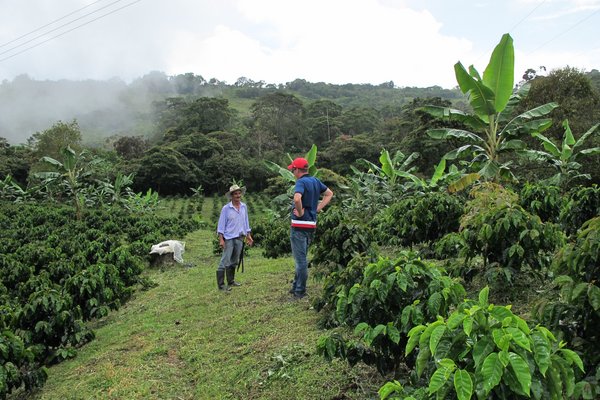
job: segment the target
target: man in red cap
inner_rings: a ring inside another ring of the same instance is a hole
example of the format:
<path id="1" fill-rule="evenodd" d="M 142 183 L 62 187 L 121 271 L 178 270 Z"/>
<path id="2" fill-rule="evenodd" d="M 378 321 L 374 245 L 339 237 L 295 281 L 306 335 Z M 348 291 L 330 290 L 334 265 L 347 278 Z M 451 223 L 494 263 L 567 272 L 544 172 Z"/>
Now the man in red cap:
<path id="1" fill-rule="evenodd" d="M 305 158 L 296 158 L 288 167 L 296 179 L 291 220 L 291 230 L 290 237 L 292 253 L 295 261 L 295 276 L 290 292 L 298 299 L 306 296 L 306 285 L 308 277 L 308 248 L 314 237 L 317 223 L 317 214 L 329 203 L 333 196 L 333 192 L 318 179 L 308 174 L 309 164 Z M 321 195 L 323 196 L 320 202 Z"/>

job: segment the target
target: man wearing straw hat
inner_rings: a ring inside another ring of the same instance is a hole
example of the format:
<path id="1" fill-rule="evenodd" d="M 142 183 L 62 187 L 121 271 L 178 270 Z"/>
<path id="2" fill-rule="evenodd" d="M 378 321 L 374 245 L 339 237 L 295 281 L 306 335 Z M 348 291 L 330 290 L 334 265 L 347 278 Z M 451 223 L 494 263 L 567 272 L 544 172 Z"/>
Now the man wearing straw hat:
<path id="1" fill-rule="evenodd" d="M 235 281 L 235 269 L 239 261 L 245 240 L 250 247 L 254 243 L 250 231 L 247 208 L 245 203 L 241 202 L 241 198 L 247 189 L 234 184 L 229 189 L 225 196 L 231 201 L 222 207 L 218 223 L 217 230 L 220 246 L 223 250 L 223 254 L 216 273 L 218 289 L 222 291 L 230 291 L 232 287 L 242 285 Z M 225 275 L 227 278 L 227 285 L 225 285 Z"/>

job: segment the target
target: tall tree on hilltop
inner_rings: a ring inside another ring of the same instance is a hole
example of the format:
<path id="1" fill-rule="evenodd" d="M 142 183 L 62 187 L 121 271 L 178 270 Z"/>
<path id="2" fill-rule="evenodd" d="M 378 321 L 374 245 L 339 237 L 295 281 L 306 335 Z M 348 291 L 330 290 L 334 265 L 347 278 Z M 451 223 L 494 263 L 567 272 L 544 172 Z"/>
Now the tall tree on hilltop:
<path id="1" fill-rule="evenodd" d="M 62 150 L 68 147 L 76 151 L 81 149 L 82 135 L 77 120 L 67 123 L 60 121 L 56 122 L 52 127 L 41 132 L 37 132 L 30 137 L 27 141 L 28 146 L 32 149 L 34 156 L 39 158 L 44 156 L 48 156 L 54 158 L 58 158 L 62 157 Z"/>
<path id="2" fill-rule="evenodd" d="M 261 157 L 264 149 L 271 137 L 280 144 L 283 151 L 287 151 L 293 153 L 297 152 L 304 148 L 308 147 L 309 140 L 304 136 L 304 122 L 303 118 L 304 108 L 302 103 L 296 96 L 280 92 L 274 92 L 266 95 L 257 100 L 252 106 L 251 110 L 254 123 L 252 128 L 253 136 L 257 144 L 258 156 Z"/>

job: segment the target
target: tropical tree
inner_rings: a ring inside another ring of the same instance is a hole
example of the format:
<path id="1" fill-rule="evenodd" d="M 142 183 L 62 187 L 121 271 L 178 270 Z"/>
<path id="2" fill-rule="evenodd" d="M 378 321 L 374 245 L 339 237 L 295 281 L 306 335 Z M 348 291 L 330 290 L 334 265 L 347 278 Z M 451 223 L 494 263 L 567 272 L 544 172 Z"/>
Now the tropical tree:
<path id="1" fill-rule="evenodd" d="M 524 149 L 526 144 L 518 137 L 543 131 L 551 125 L 551 119 L 537 119 L 547 114 L 557 107 L 557 103 L 548 103 L 525 112 L 515 117 L 512 116 L 516 106 L 528 94 L 529 86 L 525 84 L 513 95 L 514 77 L 514 55 L 513 40 L 509 34 L 505 34 L 494 50 L 482 77 L 474 67 L 470 66 L 468 71 L 459 61 L 454 67 L 456 78 L 462 92 L 466 94 L 473 110 L 472 114 L 445 107 L 428 106 L 423 109 L 435 116 L 461 122 L 472 130 L 445 128 L 428 130 L 428 135 L 437 139 L 458 138 L 469 143 L 446 154 L 445 158 L 450 161 L 468 153 L 472 157 L 470 164 L 477 172 L 463 176 L 452 188 L 459 189 L 478 179 L 497 181 L 501 179 L 515 179 L 509 167 L 511 162 L 504 162 L 501 158 L 502 154 Z"/>
<path id="2" fill-rule="evenodd" d="M 35 157 L 40 157 L 44 156 L 58 158 L 64 155 L 64 149 L 68 147 L 75 150 L 80 150 L 82 137 L 78 121 L 74 120 L 68 123 L 58 121 L 50 128 L 41 132 L 37 132 L 28 139 L 27 143 L 34 153 Z"/>
<path id="3" fill-rule="evenodd" d="M 68 196 L 72 198 L 76 213 L 77 220 L 81 219 L 82 214 L 82 210 L 85 204 L 85 198 L 81 191 L 84 178 L 91 174 L 91 166 L 99 161 L 98 159 L 93 159 L 89 162 L 86 158 L 87 152 L 84 150 L 78 154 L 68 146 L 62 150 L 62 162 L 51 157 L 46 156 L 42 157 L 41 161 L 53 167 L 55 171 L 38 172 L 34 174 L 35 177 L 43 180 L 46 185 L 50 185 L 54 183 L 59 183 L 64 189 Z"/>
<path id="4" fill-rule="evenodd" d="M 578 178 L 591 179 L 590 174 L 583 174 L 579 172 L 582 165 L 577 161 L 581 156 L 597 154 L 600 154 L 600 147 L 581 149 L 582 144 L 595 133 L 600 124 L 594 125 L 584 134 L 580 138 L 576 140 L 570 128 L 568 120 L 564 120 L 562 125 L 564 129 L 564 135 L 562 143 L 560 147 L 551 140 L 538 132 L 534 132 L 533 136 L 540 140 L 543 146 L 546 151 L 530 150 L 525 150 L 525 154 L 534 159 L 547 162 L 558 171 L 557 173 L 549 179 L 549 183 L 561 187 L 564 191 L 570 182 Z"/>
<path id="5" fill-rule="evenodd" d="M 303 114 L 304 110 L 302 102 L 295 95 L 278 92 L 274 92 L 266 95 L 257 100 L 251 107 L 252 116 L 254 120 L 253 134 L 256 138 L 259 154 L 257 155 L 261 158 L 264 147 L 273 139 L 278 143 L 280 143 L 284 151 L 296 151 L 308 144 L 303 134 Z"/>

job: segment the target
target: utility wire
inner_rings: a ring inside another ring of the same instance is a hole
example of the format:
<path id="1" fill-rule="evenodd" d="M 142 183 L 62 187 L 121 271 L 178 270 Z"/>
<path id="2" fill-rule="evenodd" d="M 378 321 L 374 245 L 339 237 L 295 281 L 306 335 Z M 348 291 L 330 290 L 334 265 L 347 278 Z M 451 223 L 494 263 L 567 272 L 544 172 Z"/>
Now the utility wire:
<path id="1" fill-rule="evenodd" d="M 543 5 L 547 0 L 543 0 L 535 6 L 532 10 L 508 30 L 509 34 L 511 32 L 534 13 L 537 9 Z M 484 58 L 484 53 L 477 58 L 476 62 L 480 61 L 480 60 L 483 56 Z M 485 53 L 486 54 L 490 53 L 490 51 L 489 51 Z"/>
<path id="2" fill-rule="evenodd" d="M 524 17 L 519 21 L 511 28 L 510 28 L 508 32 L 511 32 L 530 16 L 541 6 L 548 0 L 542 0 L 537 6 Z"/>
<path id="3" fill-rule="evenodd" d="M 44 25 L 33 30 L 12 40 L 2 44 L 0 44 L 0 48 L 6 46 L 19 40 L 30 35 L 43 29 L 74 14 L 78 13 L 78 12 L 87 8 L 99 2 L 103 1 L 105 0 L 98 0 L 94 2 L 76 10 Z"/>
<path id="4" fill-rule="evenodd" d="M 11 52 L 11 51 L 23 46 L 49 34 L 56 31 L 77 21 L 87 17 L 98 12 L 115 4 L 123 0 L 117 0 L 96 10 L 79 17 L 71 21 L 43 33 L 17 45 L 4 51 L 0 52 L 0 56 L 1 55 Z M 47 24 L 49 25 L 53 23 Z M 28 35 L 23 35 L 26 36 Z"/>
<path id="5" fill-rule="evenodd" d="M 107 16 L 123 9 L 143 0 L 137 0 L 132 2 L 98 17 L 88 21 L 85 23 L 81 24 L 61 33 L 45 40 L 6 57 L 0 59 L 0 63 L 25 52 L 29 50 L 39 46 L 49 41 L 64 35 L 86 25 L 90 23 L 98 20 Z"/>
<path id="6" fill-rule="evenodd" d="M 559 37 L 563 35 L 572 30 L 582 23 L 590 18 L 599 12 L 600 12 L 600 8 L 599 8 L 587 16 L 577 22 L 565 30 L 559 33 L 547 41 L 530 52 L 527 54 L 529 55 L 536 52 L 537 51 L 551 42 L 555 40 Z"/>

